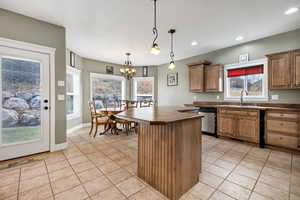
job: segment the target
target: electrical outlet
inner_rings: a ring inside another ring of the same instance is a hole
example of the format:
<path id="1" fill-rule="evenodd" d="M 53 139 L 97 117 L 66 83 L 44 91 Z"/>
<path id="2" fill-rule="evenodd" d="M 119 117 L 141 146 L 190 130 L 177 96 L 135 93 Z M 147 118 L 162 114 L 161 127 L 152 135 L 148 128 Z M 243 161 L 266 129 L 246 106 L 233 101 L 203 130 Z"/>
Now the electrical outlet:
<path id="1" fill-rule="evenodd" d="M 220 96 L 218 94 L 216 98 L 218 101 L 220 98 Z"/>
<path id="2" fill-rule="evenodd" d="M 57 96 L 58 100 L 59 101 L 64 101 L 65 99 L 65 95 L 60 94 Z"/>

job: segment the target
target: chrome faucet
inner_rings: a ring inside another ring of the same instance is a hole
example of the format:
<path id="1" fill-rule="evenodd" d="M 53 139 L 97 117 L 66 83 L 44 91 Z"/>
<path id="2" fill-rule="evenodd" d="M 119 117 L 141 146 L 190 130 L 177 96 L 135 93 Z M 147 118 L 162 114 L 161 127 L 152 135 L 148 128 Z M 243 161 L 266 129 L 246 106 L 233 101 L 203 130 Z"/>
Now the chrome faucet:
<path id="1" fill-rule="evenodd" d="M 247 96 L 248 94 L 248 92 L 247 91 L 243 89 L 242 91 L 241 89 L 240 101 L 240 105 L 243 105 L 244 101 L 244 98 L 243 100 L 244 96 L 244 92 Z"/>

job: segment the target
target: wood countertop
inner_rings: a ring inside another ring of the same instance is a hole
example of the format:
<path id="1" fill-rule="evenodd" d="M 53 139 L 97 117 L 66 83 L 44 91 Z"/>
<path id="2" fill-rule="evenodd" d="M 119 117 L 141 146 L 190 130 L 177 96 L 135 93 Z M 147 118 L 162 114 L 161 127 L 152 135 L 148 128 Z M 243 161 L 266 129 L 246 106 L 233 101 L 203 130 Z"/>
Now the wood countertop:
<path id="1" fill-rule="evenodd" d="M 185 120 L 196 118 L 200 118 L 203 116 L 201 115 L 200 115 L 196 112 L 187 112 L 193 110 L 182 107 L 162 106 L 157 107 L 135 108 L 127 110 L 116 115 L 116 117 L 121 119 L 133 121 L 142 123 L 146 123 L 152 125 L 161 125 L 175 122 Z"/>

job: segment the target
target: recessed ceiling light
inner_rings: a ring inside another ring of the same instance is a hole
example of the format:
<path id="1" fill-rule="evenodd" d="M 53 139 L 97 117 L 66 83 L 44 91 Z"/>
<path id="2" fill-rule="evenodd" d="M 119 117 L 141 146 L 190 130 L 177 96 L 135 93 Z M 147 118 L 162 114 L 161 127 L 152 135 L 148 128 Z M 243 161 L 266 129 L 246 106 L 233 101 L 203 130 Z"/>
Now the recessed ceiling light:
<path id="1" fill-rule="evenodd" d="M 235 40 L 240 41 L 244 39 L 243 36 L 239 36 L 235 38 L 237 39 Z"/>
<path id="2" fill-rule="evenodd" d="M 194 46 L 198 45 L 198 42 L 197 41 L 193 41 L 192 40 L 191 45 Z"/>
<path id="3" fill-rule="evenodd" d="M 296 7 L 291 7 L 293 8 L 289 8 L 289 9 L 285 11 L 285 15 L 290 15 L 295 13 L 300 9 Z"/>

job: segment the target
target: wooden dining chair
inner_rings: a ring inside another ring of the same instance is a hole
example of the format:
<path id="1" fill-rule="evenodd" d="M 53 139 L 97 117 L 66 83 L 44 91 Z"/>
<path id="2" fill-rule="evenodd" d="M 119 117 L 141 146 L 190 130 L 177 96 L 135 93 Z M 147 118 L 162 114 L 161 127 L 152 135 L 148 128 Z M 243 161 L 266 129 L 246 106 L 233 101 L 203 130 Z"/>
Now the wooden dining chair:
<path id="1" fill-rule="evenodd" d="M 141 109 L 143 107 L 151 107 L 152 103 L 152 101 L 150 100 L 142 100 L 144 101 L 140 101 L 140 105 Z"/>
<path id="2" fill-rule="evenodd" d="M 97 134 L 98 128 L 98 126 L 103 126 L 104 128 L 104 132 L 101 134 L 103 134 L 108 131 L 107 127 L 113 125 L 113 121 L 105 114 L 101 113 L 97 113 L 96 106 L 94 101 L 89 101 L 88 104 L 89 104 L 89 108 L 91 116 L 91 126 L 89 134 L 91 136 L 93 130 L 95 125 L 95 131 L 93 137 L 95 138 Z"/>

